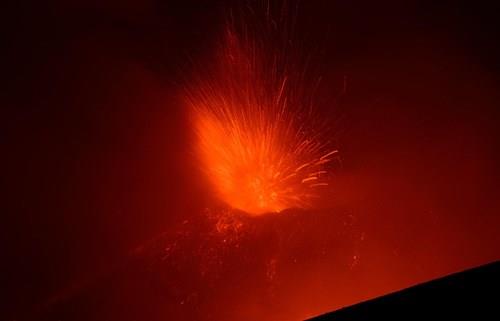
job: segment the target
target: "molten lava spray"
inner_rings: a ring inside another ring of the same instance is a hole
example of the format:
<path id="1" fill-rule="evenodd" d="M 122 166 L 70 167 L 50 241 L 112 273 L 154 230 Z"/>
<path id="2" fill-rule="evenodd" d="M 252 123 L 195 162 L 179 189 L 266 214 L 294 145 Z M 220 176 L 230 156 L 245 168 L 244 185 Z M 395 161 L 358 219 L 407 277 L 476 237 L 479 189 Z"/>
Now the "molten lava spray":
<path id="1" fill-rule="evenodd" d="M 303 64 L 292 59 L 295 46 L 289 41 L 280 41 L 279 37 L 273 38 L 270 26 L 253 39 L 246 27 L 242 31 L 230 24 L 215 57 L 215 62 L 197 74 L 196 79 L 188 88 L 186 100 L 190 108 L 192 124 L 195 131 L 196 151 L 199 161 L 217 196 L 230 206 L 253 215 L 281 211 L 288 208 L 307 208 L 313 206 L 321 188 L 328 185 L 327 166 L 338 153 L 325 138 L 325 125 L 315 113 L 314 98 L 314 86 L 310 86 Z"/>

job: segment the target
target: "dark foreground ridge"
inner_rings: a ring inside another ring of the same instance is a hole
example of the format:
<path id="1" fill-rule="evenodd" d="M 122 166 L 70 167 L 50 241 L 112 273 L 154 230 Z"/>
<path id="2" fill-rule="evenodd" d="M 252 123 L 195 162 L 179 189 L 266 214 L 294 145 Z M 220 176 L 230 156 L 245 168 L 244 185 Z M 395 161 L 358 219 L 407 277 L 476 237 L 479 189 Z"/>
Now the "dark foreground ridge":
<path id="1" fill-rule="evenodd" d="M 500 320 L 500 260 L 485 265 L 421 284 L 393 293 L 332 312 L 311 319 L 308 321 L 340 321 L 355 320 L 359 321 L 372 320 L 382 320 L 386 321 L 393 320 L 429 320 L 444 316 L 446 320 L 461 319 L 465 318 L 471 320 Z"/>

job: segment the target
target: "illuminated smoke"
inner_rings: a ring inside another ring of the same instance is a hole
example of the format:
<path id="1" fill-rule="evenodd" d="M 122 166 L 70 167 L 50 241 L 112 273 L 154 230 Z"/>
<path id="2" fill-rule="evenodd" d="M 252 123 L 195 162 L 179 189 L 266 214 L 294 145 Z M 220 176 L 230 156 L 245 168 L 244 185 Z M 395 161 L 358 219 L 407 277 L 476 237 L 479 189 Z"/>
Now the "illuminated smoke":
<path id="1" fill-rule="evenodd" d="M 325 125 L 315 113 L 314 98 L 314 89 L 306 75 L 305 68 L 292 59 L 293 46 L 287 41 L 284 46 L 276 44 L 278 38 L 266 37 L 266 30 L 253 39 L 246 28 L 242 31 L 230 24 L 226 31 L 213 63 L 200 69 L 187 89 L 186 100 L 190 110 L 191 119 L 195 134 L 195 150 L 201 167 L 218 197 L 230 206 L 253 215 L 281 211 L 288 208 L 313 208 L 319 195 L 319 190 L 328 184 L 328 166 L 337 153 L 325 138 Z"/>

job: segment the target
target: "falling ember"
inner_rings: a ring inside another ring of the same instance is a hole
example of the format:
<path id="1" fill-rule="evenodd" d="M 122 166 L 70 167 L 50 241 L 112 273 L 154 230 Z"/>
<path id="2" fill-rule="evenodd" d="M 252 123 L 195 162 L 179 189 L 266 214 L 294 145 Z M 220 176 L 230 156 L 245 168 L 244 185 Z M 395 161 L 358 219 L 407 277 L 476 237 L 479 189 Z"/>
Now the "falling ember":
<path id="1" fill-rule="evenodd" d="M 271 39 L 255 41 L 246 29 L 241 33 L 233 26 L 227 28 L 224 40 L 217 53 L 213 69 L 205 68 L 188 87 L 186 98 L 196 139 L 195 148 L 202 168 L 218 197 L 230 206 L 253 215 L 276 212 L 289 208 L 308 208 L 314 206 L 320 189 L 328 184 L 328 166 L 337 153 L 325 139 L 324 126 L 314 112 L 314 91 L 306 77 L 305 69 L 291 59 L 292 46 L 288 40 L 281 46 Z M 258 39 L 263 39 L 267 35 L 259 35 Z"/>

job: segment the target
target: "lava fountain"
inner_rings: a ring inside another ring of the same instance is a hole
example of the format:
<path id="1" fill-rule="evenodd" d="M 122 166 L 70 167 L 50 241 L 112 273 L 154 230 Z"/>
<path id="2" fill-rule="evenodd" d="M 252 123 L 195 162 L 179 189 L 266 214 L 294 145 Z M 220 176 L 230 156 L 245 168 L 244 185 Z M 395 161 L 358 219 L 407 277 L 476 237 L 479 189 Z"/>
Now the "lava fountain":
<path id="1" fill-rule="evenodd" d="M 293 59 L 294 45 L 290 40 L 283 41 L 272 36 L 278 34 L 276 24 L 272 22 L 254 38 L 246 27 L 238 29 L 234 23 L 229 23 L 222 41 L 217 49 L 214 61 L 195 74 L 186 91 L 185 99 L 190 111 L 190 118 L 195 135 L 195 151 L 202 169 L 218 198 L 233 208 L 255 215 L 281 211 L 288 208 L 314 208 L 320 189 L 328 185 L 329 175 L 328 166 L 338 153 L 326 138 L 326 125 L 315 112 L 314 87 L 318 84 L 307 77 L 305 64 Z"/>

